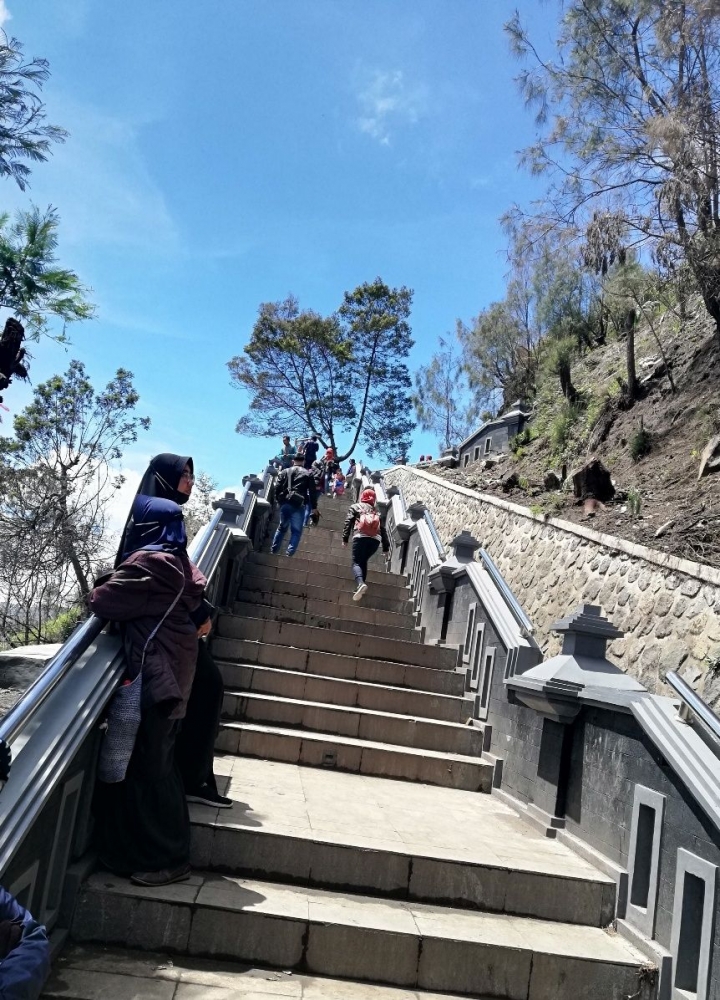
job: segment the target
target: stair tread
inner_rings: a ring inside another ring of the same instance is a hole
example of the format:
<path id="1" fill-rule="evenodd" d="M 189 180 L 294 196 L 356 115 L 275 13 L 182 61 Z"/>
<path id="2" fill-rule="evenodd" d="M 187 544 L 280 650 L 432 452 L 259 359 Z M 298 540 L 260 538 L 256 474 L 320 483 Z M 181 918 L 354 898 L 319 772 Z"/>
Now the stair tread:
<path id="1" fill-rule="evenodd" d="M 285 668 L 295 673 L 306 673 L 313 676 L 327 676 L 333 679 L 355 680 L 356 676 L 346 677 L 342 666 L 349 660 L 356 671 L 363 665 L 369 665 L 389 675 L 394 672 L 429 685 L 421 687 L 411 684 L 396 685 L 412 691 L 435 693 L 434 684 L 454 684 L 458 689 L 458 693 L 451 696 L 460 697 L 464 681 L 462 675 L 456 671 L 443 670 L 416 664 L 399 663 L 369 657 L 323 651 L 299 649 L 274 643 L 261 643 L 254 640 L 215 637 L 212 645 L 213 653 L 219 661 L 234 663 L 242 662 L 248 665 L 258 665 L 281 669 Z M 307 656 L 307 662 L 297 666 L 282 662 L 288 651 Z M 317 668 L 305 670 L 317 658 L 337 672 L 318 673 Z M 242 656 L 238 658 L 227 644 L 235 644 L 239 642 L 246 643 Z M 278 658 L 281 662 L 275 663 L 258 659 L 261 653 Z M 359 678 L 358 682 L 376 684 L 381 682 Z"/>
<path id="2" fill-rule="evenodd" d="M 251 669 L 269 673 L 285 674 L 295 676 L 300 673 L 307 677 L 328 681 L 342 685 L 356 685 L 363 689 L 378 690 L 387 690 L 394 693 L 405 694 L 411 693 L 434 699 L 442 699 L 448 702 L 465 702 L 464 696 L 431 691 L 427 691 L 423 689 L 411 688 L 332 676 L 325 674 L 317 674 L 310 671 L 300 671 L 286 670 L 281 667 L 268 666 L 255 663 L 245 663 L 241 661 L 228 661 L 218 657 L 218 662 L 224 662 L 234 666 L 245 666 Z M 245 689 L 242 693 L 254 693 L 253 689 Z M 331 706 L 335 703 L 324 703 Z M 427 718 L 422 715 L 418 718 Z"/>
<path id="3" fill-rule="evenodd" d="M 191 818 L 193 823 L 246 829 L 252 832 L 282 834 L 365 849 L 374 849 L 432 859 L 535 873 L 570 881 L 583 880 L 612 886 L 614 881 L 558 840 L 550 839 L 523 821 L 506 803 L 494 796 L 478 796 L 476 792 L 408 783 L 396 779 L 332 771 L 316 771 L 298 765 L 223 754 L 215 758 L 220 790 L 234 800 L 229 810 L 191 804 Z"/>
<path id="4" fill-rule="evenodd" d="M 458 723 L 444 720 L 428 718 L 414 714 L 394 713 L 357 706 L 336 705 L 332 703 L 292 698 L 249 690 L 226 688 L 225 694 L 239 697 L 243 697 L 275 703 L 290 703 L 294 705 L 312 708 L 318 708 L 347 713 L 353 713 L 408 722 L 418 722 L 424 725 L 430 724 L 440 726 L 451 731 L 465 732 L 469 727 L 463 723 Z"/>
<path id="5" fill-rule="evenodd" d="M 351 561 L 349 557 L 350 549 L 339 548 L 335 550 L 327 548 L 321 553 L 301 545 L 297 552 L 292 558 L 292 566 L 300 564 L 305 568 L 310 568 L 314 570 L 319 567 L 331 567 L 337 571 L 337 575 L 345 573 L 350 577 L 350 569 Z M 375 560 L 370 562 L 369 569 L 372 579 L 378 582 L 403 588 L 407 587 L 407 579 L 404 574 L 391 573 L 376 567 L 383 565 Z M 279 553 L 272 553 L 268 551 L 250 554 L 247 561 L 249 565 L 260 566 L 276 566 L 285 567 L 287 563 L 287 557 Z M 340 556 L 343 560 L 330 558 L 334 555 Z"/>
<path id="6" fill-rule="evenodd" d="M 186 882 L 164 887 L 137 886 L 124 879 L 103 872 L 90 876 L 85 889 L 102 894 L 139 898 L 174 904 L 232 912 L 248 912 L 311 924 L 331 925 L 365 929 L 418 938 L 488 945 L 513 952 L 551 955 L 621 966 L 642 967 L 646 959 L 622 938 L 598 928 L 518 916 L 457 909 L 429 904 L 365 896 L 198 871 Z"/>
<path id="7" fill-rule="evenodd" d="M 279 608 L 271 604 L 258 601 L 236 601 L 233 605 L 233 614 L 245 618 L 261 618 L 291 624 L 307 625 L 311 627 L 330 628 L 335 631 L 351 632 L 359 634 L 372 635 L 400 641 L 419 642 L 422 632 L 416 625 L 401 625 L 367 622 L 340 614 L 308 610 L 298 610 L 287 608 Z M 264 609 L 268 613 L 260 615 L 260 609 Z M 362 631 L 363 627 L 369 631 Z"/>
<path id="8" fill-rule="evenodd" d="M 440 647 L 408 640 L 382 637 L 350 630 L 336 630 L 298 623 L 290 623 L 264 618 L 253 618 L 226 613 L 219 616 L 216 633 L 220 638 L 241 639 L 310 650 L 325 651 L 326 645 L 346 642 L 351 646 L 350 651 L 331 649 L 326 651 L 353 656 L 364 656 L 369 658 L 426 667 L 433 669 L 455 671 L 457 664 L 457 650 L 453 647 Z M 371 651 L 374 644 L 380 642 L 383 656 L 378 656 Z M 283 639 L 283 631 L 287 636 L 287 642 L 279 641 Z M 256 634 L 242 634 L 243 630 Z M 241 634 L 232 634 L 232 629 Z"/>
<path id="9" fill-rule="evenodd" d="M 179 984 L 176 1000 L 201 996 L 209 1000 L 217 995 L 218 1000 L 259 1000 L 263 997 L 307 998 L 311 1000 L 377 1000 L 466 1000 L 455 994 L 439 994 L 379 985 L 358 984 L 352 981 L 254 966 L 248 967 L 233 963 L 188 956 L 85 945 L 65 947 L 44 989 L 41 997 L 115 997 L 136 1000 L 159 1000 L 171 997 L 175 984 Z M 167 992 L 161 992 L 161 986 L 167 986 Z"/>
<path id="10" fill-rule="evenodd" d="M 344 603 L 340 598 L 345 597 L 348 603 L 352 603 L 352 587 L 345 590 L 323 586 L 316 582 L 300 582 L 294 579 L 286 579 L 253 573 L 243 575 L 242 589 L 254 589 L 258 591 L 271 591 L 278 594 L 293 596 L 303 596 L 309 599 L 322 600 L 340 605 Z M 405 614 L 413 614 L 409 594 L 401 598 L 380 594 L 370 588 L 362 603 L 373 610 L 388 610 L 383 608 L 378 608 L 370 601 L 377 600 L 392 605 L 390 613 Z"/>
<path id="11" fill-rule="evenodd" d="M 489 768 L 493 767 L 481 758 L 451 752 L 427 750 L 402 745 L 385 743 L 328 733 L 270 725 L 266 725 L 235 720 L 222 720 L 220 728 L 247 730 L 260 733 L 271 733 L 275 735 L 306 739 L 319 742 L 328 742 L 357 747 L 384 751 L 390 753 L 399 753 L 428 758 L 454 761 Z"/>
<path id="12" fill-rule="evenodd" d="M 285 610 L 282 605 L 265 603 L 267 598 L 290 599 L 303 603 L 307 612 L 321 615 L 338 616 L 348 620 L 367 621 L 363 618 L 354 619 L 354 613 L 365 611 L 379 616 L 378 623 L 396 627 L 413 629 L 417 627 L 416 617 L 413 613 L 386 611 L 374 608 L 364 602 L 358 603 L 351 602 L 339 606 L 338 600 L 330 601 L 310 596 L 302 597 L 274 590 L 269 586 L 252 588 L 240 587 L 234 604 L 260 603 L 264 606 Z M 249 599 L 250 595 L 262 597 L 260 601 L 256 602 Z M 301 608 L 288 607 L 286 610 L 301 610 Z M 317 605 L 328 606 L 316 611 Z"/>

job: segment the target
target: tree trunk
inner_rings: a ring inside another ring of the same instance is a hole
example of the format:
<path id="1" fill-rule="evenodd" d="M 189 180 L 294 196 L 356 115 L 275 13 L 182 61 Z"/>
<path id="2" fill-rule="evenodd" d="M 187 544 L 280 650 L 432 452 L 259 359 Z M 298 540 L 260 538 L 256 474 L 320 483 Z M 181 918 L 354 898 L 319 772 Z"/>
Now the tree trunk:
<path id="1" fill-rule="evenodd" d="M 707 299 L 705 299 L 706 306 L 715 324 L 715 337 L 718 348 L 720 349 L 720 302 L 717 298 L 713 297 L 712 302 L 713 307 L 711 310 L 707 303 Z"/>
<path id="2" fill-rule="evenodd" d="M 562 393 L 570 403 L 574 403 L 577 399 L 577 392 L 571 380 L 571 370 L 569 365 L 561 365 L 559 373 Z"/>
<path id="3" fill-rule="evenodd" d="M 637 396 L 637 383 L 635 353 L 635 335 L 636 313 L 635 308 L 629 308 L 625 315 L 624 331 L 626 335 L 627 391 L 627 398 L 629 403 L 635 402 Z"/>
<path id="4" fill-rule="evenodd" d="M 61 529 L 65 554 L 73 569 L 77 580 L 81 595 L 84 599 L 90 592 L 90 586 L 76 550 L 72 533 L 72 528 L 69 522 L 69 515 L 67 507 L 67 481 L 64 468 L 61 475 L 59 504 L 61 509 L 62 522 Z"/>

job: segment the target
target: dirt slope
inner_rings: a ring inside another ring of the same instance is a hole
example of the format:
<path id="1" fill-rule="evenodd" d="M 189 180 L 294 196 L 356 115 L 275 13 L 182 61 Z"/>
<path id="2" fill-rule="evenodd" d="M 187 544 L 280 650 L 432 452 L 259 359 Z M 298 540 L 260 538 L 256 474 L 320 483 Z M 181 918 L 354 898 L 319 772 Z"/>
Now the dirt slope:
<path id="1" fill-rule="evenodd" d="M 641 398 L 628 411 L 615 407 L 620 393 L 618 377 L 625 377 L 625 343 L 615 341 L 586 354 L 574 364 L 572 377 L 583 401 L 575 416 L 567 420 L 567 408 L 555 379 L 547 379 L 539 390 L 532 425 L 533 439 L 491 468 L 483 469 L 480 461 L 463 470 L 445 470 L 433 464 L 428 470 L 481 492 L 494 493 L 541 511 L 693 560 L 720 567 L 720 473 L 698 480 L 699 458 L 709 439 L 720 431 L 720 356 L 706 312 L 699 303 L 682 326 L 669 317 L 658 327 L 677 390 L 672 393 L 655 341 L 647 328 L 637 332 L 636 353 L 638 377 L 643 381 Z M 613 500 L 591 512 L 573 496 L 569 474 L 591 456 L 599 457 L 609 470 L 617 492 Z M 650 435 L 650 453 L 634 461 L 629 446 L 641 425 Z M 560 490 L 547 490 L 542 482 L 549 469 L 560 473 L 565 464 L 568 476 Z M 604 441 L 598 443 L 598 420 L 604 408 L 613 412 L 613 423 Z M 515 471 L 520 484 L 507 492 L 502 489 L 500 479 Z"/>

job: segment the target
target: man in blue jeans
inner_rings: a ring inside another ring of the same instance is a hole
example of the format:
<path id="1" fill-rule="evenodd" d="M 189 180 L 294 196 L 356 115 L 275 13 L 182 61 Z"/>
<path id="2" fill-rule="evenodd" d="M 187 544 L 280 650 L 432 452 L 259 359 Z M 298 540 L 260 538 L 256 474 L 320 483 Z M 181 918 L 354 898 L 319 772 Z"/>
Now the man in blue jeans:
<path id="1" fill-rule="evenodd" d="M 293 456 L 293 467 L 282 470 L 277 478 L 275 486 L 275 497 L 280 505 L 280 522 L 273 539 L 270 552 L 276 555 L 289 526 L 290 530 L 290 539 L 286 554 L 292 557 L 300 542 L 305 521 L 306 505 L 311 508 L 311 517 L 317 521 L 317 494 L 314 477 L 311 472 L 303 467 L 305 457 L 303 452 L 299 452 Z"/>

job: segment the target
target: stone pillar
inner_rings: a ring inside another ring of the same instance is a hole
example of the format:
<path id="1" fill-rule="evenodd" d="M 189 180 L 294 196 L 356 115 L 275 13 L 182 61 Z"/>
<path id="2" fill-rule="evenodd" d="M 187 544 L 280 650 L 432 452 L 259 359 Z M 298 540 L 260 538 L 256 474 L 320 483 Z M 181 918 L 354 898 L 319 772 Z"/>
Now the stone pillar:
<path id="1" fill-rule="evenodd" d="M 563 635 L 562 649 L 559 655 L 509 679 L 508 687 L 516 701 L 542 715 L 543 721 L 534 800 L 527 810 L 550 831 L 565 826 L 565 810 L 570 777 L 574 723 L 583 707 L 583 696 L 587 688 L 593 704 L 605 702 L 614 707 L 625 704 L 645 691 L 644 687 L 605 658 L 607 642 L 623 636 L 602 613 L 599 606 L 587 604 L 554 623 L 552 630 Z"/>

